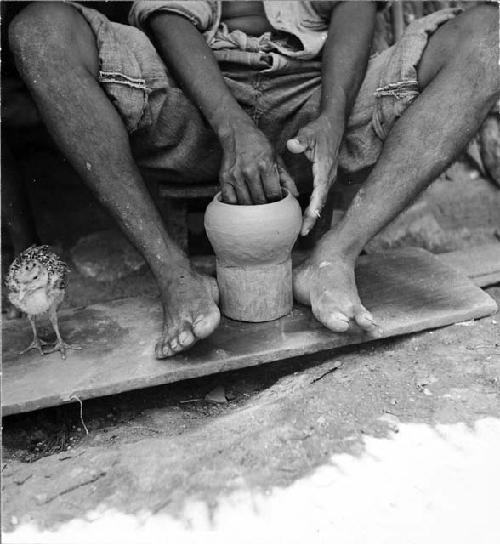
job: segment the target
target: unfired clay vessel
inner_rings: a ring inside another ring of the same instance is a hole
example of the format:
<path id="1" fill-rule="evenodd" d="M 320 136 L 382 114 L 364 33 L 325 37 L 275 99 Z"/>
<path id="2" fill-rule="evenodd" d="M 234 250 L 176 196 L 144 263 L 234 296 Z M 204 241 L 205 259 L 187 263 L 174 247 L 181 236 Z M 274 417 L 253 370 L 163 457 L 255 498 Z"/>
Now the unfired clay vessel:
<path id="1" fill-rule="evenodd" d="M 219 193 L 208 206 L 205 215 L 205 229 L 216 254 L 217 270 L 217 278 L 220 291 L 220 306 L 223 314 L 235 320 L 257 322 L 274 320 L 290 312 L 293 305 L 291 250 L 301 228 L 301 209 L 296 199 L 290 193 L 280 201 L 262 205 L 244 206 L 222 203 Z"/>

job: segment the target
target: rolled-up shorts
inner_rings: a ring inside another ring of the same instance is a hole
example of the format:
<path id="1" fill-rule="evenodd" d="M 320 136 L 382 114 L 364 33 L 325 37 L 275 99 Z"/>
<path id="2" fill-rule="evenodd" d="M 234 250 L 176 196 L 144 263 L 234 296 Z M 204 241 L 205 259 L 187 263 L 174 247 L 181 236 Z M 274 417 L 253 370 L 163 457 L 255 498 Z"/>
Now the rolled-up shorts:
<path id="1" fill-rule="evenodd" d="M 94 32 L 99 53 L 99 83 L 118 111 L 127 129 L 134 158 L 141 170 L 161 170 L 167 180 L 177 183 L 213 183 L 217 181 L 222 157 L 222 151 L 217 137 L 201 113 L 177 85 L 146 34 L 134 27 L 112 22 L 96 10 L 73 4 L 84 17 Z M 458 15 L 460 9 L 445 9 L 411 22 L 398 43 L 371 58 L 365 76 L 349 118 L 339 157 L 339 167 L 346 173 L 355 173 L 373 166 L 381 152 L 384 140 L 395 122 L 418 96 L 420 91 L 417 75 L 417 68 L 430 37 L 442 24 Z M 303 155 L 295 155 L 286 151 L 286 140 L 295 136 L 299 129 L 318 115 L 321 91 L 321 62 L 317 60 L 302 61 L 291 59 L 287 66 L 273 71 L 235 64 L 220 65 L 226 84 L 241 106 L 268 138 L 282 156 L 301 192 L 310 190 L 312 177 L 311 165 Z"/>

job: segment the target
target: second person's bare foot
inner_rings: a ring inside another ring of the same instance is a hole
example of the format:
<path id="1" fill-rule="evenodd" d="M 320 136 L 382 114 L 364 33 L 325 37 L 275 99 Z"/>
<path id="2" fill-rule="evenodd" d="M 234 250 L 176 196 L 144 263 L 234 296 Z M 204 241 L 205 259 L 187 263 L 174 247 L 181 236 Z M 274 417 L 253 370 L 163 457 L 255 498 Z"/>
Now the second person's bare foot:
<path id="1" fill-rule="evenodd" d="M 375 337 L 380 336 L 381 331 L 374 321 L 372 315 L 362 304 L 355 284 L 354 263 L 339 254 L 332 252 L 326 252 L 321 255 L 316 255 L 308 259 L 294 270 L 293 282 L 295 299 L 299 302 L 310 306 L 315 317 L 325 326 L 335 332 L 345 332 L 355 328 L 360 328 Z"/>
<path id="2" fill-rule="evenodd" d="M 220 320 L 220 313 L 217 305 L 219 296 L 218 288 L 214 278 L 201 275 L 189 269 L 179 271 L 164 287 L 160 287 L 162 291 L 162 299 L 164 318 L 162 338 L 157 342 L 155 350 L 156 358 L 163 359 L 181 352 L 189 348 L 199 340 L 207 337 L 218 327 Z"/>

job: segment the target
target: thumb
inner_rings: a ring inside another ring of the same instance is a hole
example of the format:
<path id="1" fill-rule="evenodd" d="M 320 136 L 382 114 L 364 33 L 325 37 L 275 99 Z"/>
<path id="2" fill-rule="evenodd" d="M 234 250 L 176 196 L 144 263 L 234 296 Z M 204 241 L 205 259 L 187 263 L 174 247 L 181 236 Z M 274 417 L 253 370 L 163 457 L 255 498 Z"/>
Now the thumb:
<path id="1" fill-rule="evenodd" d="M 297 134 L 294 138 L 287 140 L 287 147 L 290 152 L 298 154 L 299 153 L 304 153 L 307 149 L 311 147 L 310 134 L 306 129 L 302 128 Z"/>
<path id="2" fill-rule="evenodd" d="M 302 142 L 297 138 L 293 138 L 295 139 L 289 139 L 287 142 L 287 149 L 291 152 L 295 154 L 303 153 L 306 149 L 306 144 Z"/>

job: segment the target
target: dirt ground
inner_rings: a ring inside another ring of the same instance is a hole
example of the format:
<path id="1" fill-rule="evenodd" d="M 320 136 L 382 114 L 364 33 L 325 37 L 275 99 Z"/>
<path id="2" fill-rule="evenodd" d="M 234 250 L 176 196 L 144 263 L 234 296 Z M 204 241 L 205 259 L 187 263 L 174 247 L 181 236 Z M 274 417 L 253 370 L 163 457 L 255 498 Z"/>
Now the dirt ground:
<path id="1" fill-rule="evenodd" d="M 81 420 L 79 403 L 4 419 L 3 495 L 4 538 L 28 522 L 53 531 L 69 520 L 84 519 L 99 507 L 129 514 L 166 513 L 181 520 L 187 502 L 196 499 L 213 511 L 222 499 L 241 489 L 265 491 L 274 488 L 286 488 L 329 461 L 333 453 L 345 453 L 358 457 L 364 454 L 367 437 L 392 437 L 404 423 L 448 424 L 461 422 L 471 427 L 480 419 L 500 416 L 500 319 L 499 315 L 409 336 L 321 354 L 304 360 L 289 360 L 266 366 L 84 402 Z M 227 402 L 209 402 L 204 397 L 217 386 L 223 386 Z M 487 290 L 500 304 L 500 285 Z"/>

